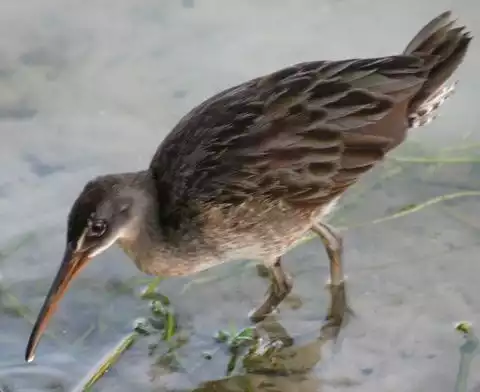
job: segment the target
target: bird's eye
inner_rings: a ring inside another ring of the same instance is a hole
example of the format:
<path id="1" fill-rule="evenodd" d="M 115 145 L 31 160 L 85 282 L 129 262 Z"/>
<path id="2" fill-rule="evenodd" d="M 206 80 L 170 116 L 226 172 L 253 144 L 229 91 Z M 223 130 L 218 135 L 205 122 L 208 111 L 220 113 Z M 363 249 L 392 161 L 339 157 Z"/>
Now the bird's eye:
<path id="1" fill-rule="evenodd" d="M 107 226 L 105 222 L 101 220 L 96 220 L 98 221 L 93 221 L 89 223 L 89 229 L 88 233 L 90 236 L 99 237 L 103 235 L 106 232 Z"/>

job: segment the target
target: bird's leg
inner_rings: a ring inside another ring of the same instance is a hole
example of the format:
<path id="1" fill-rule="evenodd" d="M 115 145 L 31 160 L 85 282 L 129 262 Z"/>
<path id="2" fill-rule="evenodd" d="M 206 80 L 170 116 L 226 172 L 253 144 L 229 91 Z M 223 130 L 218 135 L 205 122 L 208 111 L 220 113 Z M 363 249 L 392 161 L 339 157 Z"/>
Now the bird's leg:
<path id="1" fill-rule="evenodd" d="M 311 230 L 319 236 L 325 247 L 329 258 L 330 266 L 330 286 L 338 286 L 342 284 L 344 279 L 342 262 L 343 242 L 341 235 L 333 228 L 326 224 L 322 223 L 317 223 L 312 226 Z"/>
<path id="2" fill-rule="evenodd" d="M 317 223 L 312 226 L 311 230 L 319 236 L 325 247 L 329 258 L 330 266 L 330 273 L 329 288 L 331 296 L 331 303 L 327 315 L 327 326 L 334 327 L 338 332 L 344 320 L 345 313 L 354 314 L 347 302 L 342 262 L 343 248 L 343 241 L 341 236 L 335 229 L 324 223 Z"/>
<path id="3" fill-rule="evenodd" d="M 279 256 L 273 264 L 266 265 L 269 271 L 270 279 L 270 285 L 264 303 L 250 313 L 249 317 L 254 322 L 258 322 L 262 320 L 276 308 L 290 292 L 292 288 L 292 280 L 290 276 L 285 273 L 281 265 L 281 259 Z"/>

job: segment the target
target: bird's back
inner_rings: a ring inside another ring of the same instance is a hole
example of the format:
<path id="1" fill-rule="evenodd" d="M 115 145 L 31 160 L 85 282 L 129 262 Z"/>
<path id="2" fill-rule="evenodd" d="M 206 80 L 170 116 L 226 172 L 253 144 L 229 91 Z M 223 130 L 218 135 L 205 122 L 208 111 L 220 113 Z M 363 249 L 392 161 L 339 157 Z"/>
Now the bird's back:
<path id="1" fill-rule="evenodd" d="M 443 84 L 462 61 L 471 38 L 459 28 L 453 28 L 448 13 L 444 13 L 429 23 L 410 43 L 402 55 L 362 59 L 304 62 L 249 81 L 221 92 L 202 103 L 183 118 L 161 144 L 152 160 L 150 168 L 157 185 L 159 204 L 163 206 L 160 218 L 164 225 L 180 225 L 210 206 L 237 206 L 253 201 L 268 206 L 280 202 L 294 209 L 321 209 L 340 195 L 362 175 L 382 159 L 386 153 L 403 141 L 416 113 Z"/>

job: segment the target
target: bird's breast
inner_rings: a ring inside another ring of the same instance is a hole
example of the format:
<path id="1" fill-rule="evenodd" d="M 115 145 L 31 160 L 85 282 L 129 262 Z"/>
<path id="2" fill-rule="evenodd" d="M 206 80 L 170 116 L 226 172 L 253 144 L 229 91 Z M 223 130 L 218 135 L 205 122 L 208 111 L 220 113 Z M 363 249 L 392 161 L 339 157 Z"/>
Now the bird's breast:
<path id="1" fill-rule="evenodd" d="M 149 242 L 147 236 L 139 238 L 135 241 L 120 240 L 119 244 L 124 251 L 135 263 L 138 268 L 145 273 L 158 276 L 182 276 L 194 274 L 226 262 L 237 260 L 261 260 L 268 264 L 285 253 L 289 248 L 303 237 L 315 221 L 324 217 L 331 212 L 337 200 L 335 200 L 327 204 L 313 208 L 297 208 L 279 202 L 274 204 L 265 205 L 254 201 L 237 206 L 217 206 L 211 205 L 205 208 L 204 217 L 204 223 L 201 232 L 187 233 L 184 238 L 175 243 L 171 243 L 167 241 Z"/>

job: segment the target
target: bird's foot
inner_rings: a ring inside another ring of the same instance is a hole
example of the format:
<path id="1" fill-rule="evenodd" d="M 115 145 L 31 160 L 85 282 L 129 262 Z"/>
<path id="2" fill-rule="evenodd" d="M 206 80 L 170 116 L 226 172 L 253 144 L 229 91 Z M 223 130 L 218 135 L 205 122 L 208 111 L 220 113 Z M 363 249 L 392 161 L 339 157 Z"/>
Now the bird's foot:
<path id="1" fill-rule="evenodd" d="M 325 320 L 326 321 L 322 328 L 322 331 L 335 339 L 338 335 L 341 329 L 346 326 L 351 316 L 355 316 L 354 312 L 348 303 L 347 298 L 345 283 L 343 280 L 340 284 L 334 285 L 328 285 L 331 301 Z"/>
<path id="2" fill-rule="evenodd" d="M 450 97 L 454 94 L 457 82 L 447 85 L 445 85 L 437 90 L 432 96 L 417 109 L 417 111 L 409 116 L 410 127 L 415 128 L 420 127 L 429 123 L 433 121 L 436 117 L 438 113 L 438 108 Z"/>
<path id="3" fill-rule="evenodd" d="M 283 281 L 281 283 L 279 282 L 272 283 L 269 288 L 265 299 L 263 303 L 257 308 L 253 310 L 249 313 L 249 318 L 252 322 L 257 323 L 264 320 L 268 315 L 273 313 L 277 308 L 278 306 L 285 298 L 290 292 L 293 286 L 293 281 L 291 277 L 285 274 Z"/>

